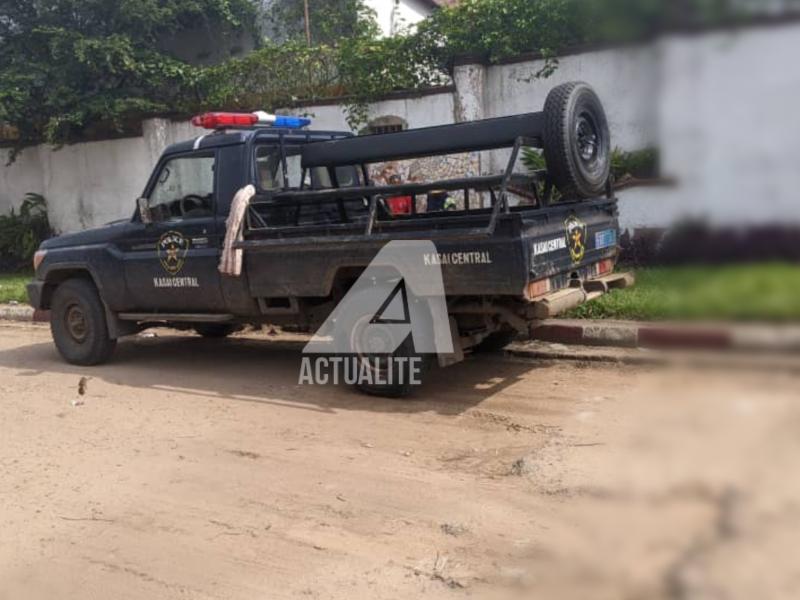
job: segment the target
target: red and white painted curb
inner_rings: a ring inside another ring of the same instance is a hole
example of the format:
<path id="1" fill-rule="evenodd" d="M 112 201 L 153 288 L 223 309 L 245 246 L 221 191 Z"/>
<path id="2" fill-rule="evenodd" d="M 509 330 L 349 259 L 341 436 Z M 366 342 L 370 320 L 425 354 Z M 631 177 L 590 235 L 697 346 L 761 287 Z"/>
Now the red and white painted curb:
<path id="1" fill-rule="evenodd" d="M 568 345 L 603 346 L 624 348 L 734 350 L 789 352 L 800 353 L 800 324 L 708 324 L 666 323 L 590 320 L 550 319 L 531 328 L 531 339 Z M 29 306 L 20 304 L 2 304 L 0 308 L 0 320 L 49 323 L 49 311 L 35 310 Z"/>
<path id="2" fill-rule="evenodd" d="M 35 310 L 30 306 L 22 304 L 0 304 L 0 320 L 28 322 L 49 322 L 49 311 Z"/>
<path id="3" fill-rule="evenodd" d="M 571 345 L 590 345 L 635 348 L 669 349 L 746 350 L 755 351 L 760 350 L 788 352 L 800 352 L 800 324 L 752 324 L 666 323 L 551 319 L 531 328 L 531 339 Z"/>

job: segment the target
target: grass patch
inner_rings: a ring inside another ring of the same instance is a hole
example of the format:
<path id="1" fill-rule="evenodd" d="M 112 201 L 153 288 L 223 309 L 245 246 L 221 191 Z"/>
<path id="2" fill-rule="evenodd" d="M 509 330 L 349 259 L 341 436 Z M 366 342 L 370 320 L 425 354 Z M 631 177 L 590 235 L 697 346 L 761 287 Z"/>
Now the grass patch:
<path id="1" fill-rule="evenodd" d="M 570 318 L 645 320 L 725 320 L 748 321 L 800 321 L 800 265 L 777 263 L 763 264 L 650 268 L 636 271 L 637 283 L 632 288 L 613 291 L 594 301 L 585 304 L 563 315 Z"/>
<path id="2" fill-rule="evenodd" d="M 744 265 L 668 267 L 643 269 L 636 272 L 636 285 L 624 290 L 616 290 L 564 314 L 567 318 L 640 320 L 725 320 L 748 321 L 800 321 L 800 265 L 775 263 Z M 34 277 L 30 273 L 0 274 L 0 303 L 16 302 L 27 304 L 26 284 Z"/>
<path id="3" fill-rule="evenodd" d="M 32 278 L 32 274 L 23 273 L 21 274 L 0 274 L 0 303 L 8 303 L 12 301 L 27 304 L 28 300 L 27 293 L 25 287 Z"/>

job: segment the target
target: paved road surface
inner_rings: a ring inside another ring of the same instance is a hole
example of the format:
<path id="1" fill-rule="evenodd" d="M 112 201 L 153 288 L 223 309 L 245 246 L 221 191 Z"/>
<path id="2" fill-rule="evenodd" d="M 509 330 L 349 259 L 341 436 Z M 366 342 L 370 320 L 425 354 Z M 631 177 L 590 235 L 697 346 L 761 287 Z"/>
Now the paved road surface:
<path id="1" fill-rule="evenodd" d="M 347 389 L 297 387 L 299 352 L 296 345 L 241 338 L 218 343 L 167 332 L 122 343 L 112 365 L 87 370 L 65 365 L 56 356 L 45 327 L 0 324 L 0 598 L 228 599 L 551 598 L 796 598 L 800 583 L 796 544 L 800 530 L 800 376 L 744 371 L 705 371 L 572 363 L 534 364 L 488 356 L 443 371 L 411 402 L 363 397 Z M 81 376 L 90 377 L 85 397 L 76 393 Z"/>

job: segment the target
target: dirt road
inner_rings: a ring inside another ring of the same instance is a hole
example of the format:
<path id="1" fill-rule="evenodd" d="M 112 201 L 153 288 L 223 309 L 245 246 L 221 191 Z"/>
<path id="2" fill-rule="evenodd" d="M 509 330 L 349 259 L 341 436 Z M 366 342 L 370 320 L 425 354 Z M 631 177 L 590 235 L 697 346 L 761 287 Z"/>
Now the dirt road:
<path id="1" fill-rule="evenodd" d="M 800 579 L 795 543 L 800 533 L 800 375 L 569 364 L 533 364 L 488 355 L 438 373 L 413 402 L 392 401 L 360 396 L 347 389 L 298 387 L 299 347 L 256 338 L 215 342 L 169 333 L 122 342 L 113 363 L 93 370 L 66 366 L 56 357 L 47 328 L 0 324 L 0 598 L 228 599 L 539 598 L 797 598 Z M 81 376 L 89 377 L 83 397 L 77 393 Z"/>

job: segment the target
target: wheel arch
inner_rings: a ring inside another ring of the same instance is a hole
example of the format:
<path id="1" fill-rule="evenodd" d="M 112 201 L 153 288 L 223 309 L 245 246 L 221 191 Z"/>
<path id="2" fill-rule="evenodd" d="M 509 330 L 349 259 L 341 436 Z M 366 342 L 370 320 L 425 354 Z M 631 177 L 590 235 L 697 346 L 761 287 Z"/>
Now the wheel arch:
<path id="1" fill-rule="evenodd" d="M 45 284 L 42 296 L 42 307 L 50 310 L 53 296 L 59 285 L 71 279 L 82 279 L 91 283 L 97 291 L 104 308 L 110 337 L 114 339 L 137 332 L 136 323 L 121 322 L 110 309 L 104 296 L 102 287 L 97 276 L 88 264 L 60 264 L 47 270 L 43 277 Z"/>
<path id="2" fill-rule="evenodd" d="M 46 309 L 50 309 L 54 292 L 64 282 L 71 279 L 84 279 L 92 283 L 100 295 L 102 301 L 102 294 L 95 278 L 88 266 L 66 265 L 48 269 L 43 278 L 45 284 L 42 296 L 42 307 Z"/>

